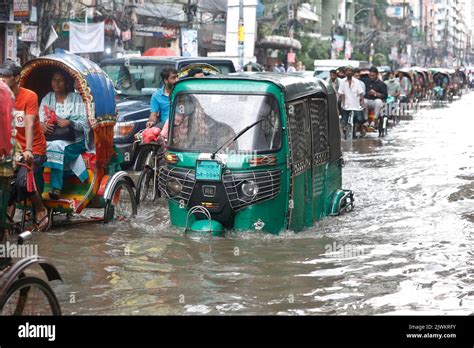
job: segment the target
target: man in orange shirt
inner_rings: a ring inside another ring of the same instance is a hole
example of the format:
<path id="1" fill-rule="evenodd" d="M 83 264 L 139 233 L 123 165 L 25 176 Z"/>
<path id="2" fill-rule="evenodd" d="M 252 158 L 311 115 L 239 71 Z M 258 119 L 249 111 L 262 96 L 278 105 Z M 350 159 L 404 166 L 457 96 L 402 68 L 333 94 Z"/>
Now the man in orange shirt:
<path id="1" fill-rule="evenodd" d="M 43 169 L 42 165 L 46 159 L 46 140 L 40 123 L 38 109 L 38 98 L 35 92 L 19 86 L 21 67 L 17 66 L 13 61 L 6 61 L 0 68 L 0 79 L 4 81 L 9 87 L 15 96 L 15 108 L 14 112 L 16 132 L 16 142 L 20 145 L 23 157 L 27 165 L 33 166 L 35 179 L 37 186 L 37 191 L 32 192 L 28 192 L 26 183 L 27 173 L 27 169 L 20 165 L 15 184 L 12 191 L 9 203 L 9 216 L 13 218 L 15 200 L 23 200 L 27 198 L 30 200 L 35 208 L 36 220 L 39 230 L 45 230 L 49 225 L 47 210 L 43 204 L 40 196 L 43 189 Z"/>

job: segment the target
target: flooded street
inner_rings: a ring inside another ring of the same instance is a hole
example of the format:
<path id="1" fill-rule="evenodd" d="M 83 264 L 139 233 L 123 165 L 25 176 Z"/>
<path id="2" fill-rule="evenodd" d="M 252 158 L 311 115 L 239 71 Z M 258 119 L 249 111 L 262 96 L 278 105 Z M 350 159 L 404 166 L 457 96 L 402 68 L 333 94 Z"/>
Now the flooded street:
<path id="1" fill-rule="evenodd" d="M 137 218 L 130 223 L 115 223 L 108 225 L 82 225 L 54 230 L 44 234 L 35 234 L 34 242 L 39 244 L 39 255 L 49 258 L 62 275 L 64 282 L 53 284 L 65 315 L 101 314 L 140 315 L 192 314 L 234 314 L 257 315 L 273 314 L 358 315 L 391 314 L 455 314 L 466 315 L 474 313 L 474 116 L 474 92 L 446 107 L 420 110 L 411 120 L 402 120 L 399 126 L 390 129 L 387 138 L 368 137 L 343 144 L 346 165 L 343 170 L 343 187 L 355 191 L 356 209 L 349 214 L 320 221 L 312 229 L 296 234 L 289 232 L 276 236 L 252 233 L 230 235 L 225 238 L 185 238 L 182 232 L 170 227 L 166 205 L 163 201 L 155 206 L 140 206 Z"/>

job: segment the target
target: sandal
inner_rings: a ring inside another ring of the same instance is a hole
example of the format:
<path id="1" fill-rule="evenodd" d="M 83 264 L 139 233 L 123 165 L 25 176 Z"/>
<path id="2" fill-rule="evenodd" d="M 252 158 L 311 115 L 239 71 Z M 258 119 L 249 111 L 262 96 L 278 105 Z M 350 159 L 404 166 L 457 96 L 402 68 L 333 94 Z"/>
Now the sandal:
<path id="1" fill-rule="evenodd" d="M 35 230 L 36 230 L 40 232 L 44 232 L 49 229 L 50 225 L 50 223 L 49 212 L 46 210 L 47 211 L 45 216 L 40 219 L 40 220 L 36 222 L 35 227 L 36 225 Z"/>

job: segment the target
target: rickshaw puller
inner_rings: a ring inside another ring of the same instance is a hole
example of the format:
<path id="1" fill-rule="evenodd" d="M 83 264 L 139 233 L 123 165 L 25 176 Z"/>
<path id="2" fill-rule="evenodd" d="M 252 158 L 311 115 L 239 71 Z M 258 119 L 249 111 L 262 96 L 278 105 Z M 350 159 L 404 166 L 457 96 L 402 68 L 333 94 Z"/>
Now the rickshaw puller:
<path id="1" fill-rule="evenodd" d="M 363 107 L 364 109 L 364 93 L 365 91 L 360 82 L 355 78 L 353 78 L 353 69 L 349 66 L 346 70 L 346 78 L 340 81 L 338 92 L 341 104 L 341 113 L 344 126 L 344 132 L 346 132 L 345 126 L 347 125 L 350 112 L 353 111 L 354 117 L 353 123 L 355 128 L 356 124 L 360 126 L 364 123 Z M 365 135 L 364 129 L 361 129 L 361 134 Z"/>
<path id="2" fill-rule="evenodd" d="M 153 127 L 156 123 L 158 128 L 162 129 L 169 116 L 170 108 L 170 95 L 173 88 L 178 79 L 178 71 L 173 68 L 164 68 L 160 73 L 162 80 L 164 84 L 162 88 L 156 91 L 152 96 L 150 106 L 150 114 L 148 122 L 146 123 L 146 127 L 149 128 Z M 159 117 L 159 122 L 157 123 Z"/>
<path id="3" fill-rule="evenodd" d="M 385 83 L 378 78 L 378 68 L 372 67 L 369 71 L 369 78 L 363 79 L 366 87 L 365 101 L 366 113 L 366 122 L 368 119 L 368 114 L 370 110 L 374 110 L 376 119 L 378 119 L 382 116 L 382 112 L 384 104 L 384 101 L 387 97 L 387 89 Z"/>

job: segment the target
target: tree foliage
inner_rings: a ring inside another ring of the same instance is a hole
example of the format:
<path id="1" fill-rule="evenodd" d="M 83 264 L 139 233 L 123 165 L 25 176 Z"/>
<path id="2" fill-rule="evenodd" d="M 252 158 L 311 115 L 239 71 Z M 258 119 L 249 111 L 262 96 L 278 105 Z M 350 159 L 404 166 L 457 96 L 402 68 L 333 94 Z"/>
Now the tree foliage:
<path id="1" fill-rule="evenodd" d="M 330 43 L 326 41 L 321 41 L 321 40 L 305 36 L 299 36 L 298 38 L 301 43 L 302 47 L 301 51 L 297 53 L 297 59 L 302 62 L 304 66 L 308 69 L 313 69 L 314 61 L 316 59 L 330 59 Z"/>
<path id="2" fill-rule="evenodd" d="M 389 5 L 387 0 L 357 0 L 354 2 L 355 8 L 355 13 L 360 10 L 364 8 L 370 8 L 374 10 L 373 12 L 379 23 L 386 23 L 387 18 L 386 11 Z M 357 20 L 364 19 L 364 14 L 357 15 Z"/>

